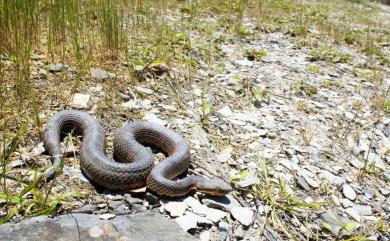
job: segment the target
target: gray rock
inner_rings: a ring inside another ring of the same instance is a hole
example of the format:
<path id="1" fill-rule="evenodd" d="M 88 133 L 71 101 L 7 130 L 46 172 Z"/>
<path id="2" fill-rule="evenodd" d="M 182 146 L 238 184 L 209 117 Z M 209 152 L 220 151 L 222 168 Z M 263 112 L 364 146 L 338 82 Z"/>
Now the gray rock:
<path id="1" fill-rule="evenodd" d="M 366 187 L 365 186 L 362 190 L 363 194 L 366 198 L 370 199 L 374 197 L 374 193 L 369 189 Z"/>
<path id="2" fill-rule="evenodd" d="M 297 176 L 296 178 L 296 182 L 298 186 L 299 187 L 306 191 L 310 191 L 311 189 L 309 185 L 307 183 L 304 178 Z"/>
<path id="3" fill-rule="evenodd" d="M 352 188 L 350 185 L 346 184 L 345 183 L 342 187 L 342 191 L 344 196 L 352 201 L 354 201 L 356 198 L 356 193 Z"/>
<path id="4" fill-rule="evenodd" d="M 218 226 L 219 230 L 223 231 L 227 231 L 226 232 L 230 230 L 230 225 L 226 222 L 223 221 L 219 222 Z"/>
<path id="5" fill-rule="evenodd" d="M 345 209 L 345 212 L 350 216 L 356 221 L 359 222 L 361 221 L 361 217 L 353 207 Z"/>
<path id="6" fill-rule="evenodd" d="M 145 205 L 139 204 L 133 204 L 131 207 L 132 211 L 139 213 L 137 212 L 142 212 L 142 213 L 146 211 L 147 211 L 147 207 L 143 206 Z"/>
<path id="7" fill-rule="evenodd" d="M 204 216 L 208 219 L 216 223 L 226 216 L 226 213 L 220 210 L 212 208 L 207 207 L 207 206 L 200 203 L 199 201 L 192 197 L 189 197 L 184 200 L 184 201 L 190 208 L 191 206 L 192 212 Z"/>
<path id="8" fill-rule="evenodd" d="M 226 195 L 221 197 L 215 196 L 206 196 L 206 197 L 202 199 L 202 203 L 203 203 L 207 206 L 212 208 L 216 208 L 221 209 L 226 211 L 230 211 L 233 207 L 241 207 L 240 203 L 232 196 L 230 195 Z"/>
<path id="9" fill-rule="evenodd" d="M 390 172 L 389 171 L 385 171 L 383 174 L 384 180 L 386 181 L 390 181 Z"/>
<path id="10" fill-rule="evenodd" d="M 234 237 L 238 240 L 244 239 L 245 232 L 242 227 L 243 226 L 238 226 L 234 231 Z"/>
<path id="11" fill-rule="evenodd" d="M 390 196 L 390 189 L 384 188 L 379 188 L 380 193 L 385 196 L 385 197 Z"/>
<path id="12" fill-rule="evenodd" d="M 154 205 L 160 204 L 159 203 L 159 198 L 155 195 L 151 193 L 146 193 L 145 198 L 149 203 L 149 204 Z"/>
<path id="13" fill-rule="evenodd" d="M 118 195 L 107 194 L 105 197 L 110 200 L 115 201 L 119 201 L 123 200 L 123 196 L 118 194 Z"/>
<path id="14" fill-rule="evenodd" d="M 86 241 L 120 240 L 124 241 L 137 240 L 158 240 L 162 241 L 181 240 L 189 241 L 194 239 L 181 230 L 180 226 L 173 221 L 168 219 L 161 215 L 150 213 L 139 213 L 141 214 L 119 216 L 110 220 L 100 220 L 97 215 L 79 214 L 66 215 L 53 218 L 49 218 L 41 216 L 29 219 L 16 224 L 8 223 L 0 226 L 0 236 L 2 240 L 23 241 L 29 240 L 32 241 L 77 241 L 81 240 Z M 153 223 L 153 228 L 150 227 Z"/>
<path id="15" fill-rule="evenodd" d="M 143 202 L 143 200 L 141 199 L 132 197 L 130 194 L 125 194 L 124 196 L 124 200 L 127 204 L 131 206 L 135 204 L 142 204 Z"/>
<path id="16" fill-rule="evenodd" d="M 99 214 L 99 219 L 105 220 L 109 220 L 114 218 L 117 216 L 114 214 L 109 213 L 105 213 L 100 215 Z"/>
<path id="17" fill-rule="evenodd" d="M 206 215 L 206 218 L 214 222 L 215 223 L 219 222 L 220 220 L 226 216 L 226 213 L 220 210 L 211 208 L 208 208 L 208 211 Z"/>
<path id="18" fill-rule="evenodd" d="M 357 213 L 362 216 L 368 216 L 372 215 L 372 210 L 371 206 L 365 205 L 355 205 L 352 207 L 355 211 L 356 210 Z"/>
<path id="19" fill-rule="evenodd" d="M 114 208 L 111 212 L 116 215 L 125 215 L 131 213 L 131 212 L 128 206 L 127 205 L 122 203 L 120 206 L 116 206 L 115 209 Z"/>
<path id="20" fill-rule="evenodd" d="M 48 68 L 49 72 L 53 73 L 60 72 L 63 70 L 64 66 L 64 64 L 60 63 L 52 64 L 54 63 L 50 64 L 49 63 Z"/>
<path id="21" fill-rule="evenodd" d="M 390 205 L 385 204 L 381 206 L 383 207 L 382 208 L 385 212 L 390 213 Z"/>
<path id="22" fill-rule="evenodd" d="M 353 206 L 354 204 L 353 202 L 346 198 L 343 198 L 339 200 L 341 205 L 343 208 L 347 208 Z"/>
<path id="23" fill-rule="evenodd" d="M 94 68 L 91 70 L 91 74 L 92 78 L 100 80 L 105 80 L 114 79 L 115 77 L 115 75 L 107 71 L 98 68 Z"/>
<path id="24" fill-rule="evenodd" d="M 302 174 L 302 176 L 309 185 L 314 188 L 319 188 L 320 184 L 319 182 L 309 176 L 305 174 Z"/>
<path id="25" fill-rule="evenodd" d="M 237 220 L 243 225 L 245 226 L 249 226 L 253 221 L 253 210 L 250 209 L 245 207 L 233 207 L 230 212 L 231 212 L 232 216 Z"/>
<path id="26" fill-rule="evenodd" d="M 115 209 L 119 207 L 123 204 L 122 201 L 116 200 L 108 200 L 108 205 L 110 209 Z"/>
<path id="27" fill-rule="evenodd" d="M 72 210 L 72 213 L 77 213 L 92 214 L 93 212 L 98 210 L 98 207 L 96 205 L 88 204 L 86 205 L 85 205 L 79 208 Z"/>
<path id="28" fill-rule="evenodd" d="M 296 171 L 300 170 L 300 168 L 297 164 L 296 162 L 295 164 L 293 160 L 286 159 L 282 159 L 280 162 L 281 166 L 282 165 L 291 171 Z"/>
<path id="29" fill-rule="evenodd" d="M 327 180 L 329 184 L 333 184 L 337 186 L 338 186 L 345 182 L 345 180 L 341 177 L 337 176 L 330 172 L 325 170 L 321 170 L 320 175 L 320 177 L 325 179 Z"/>
<path id="30" fill-rule="evenodd" d="M 321 221 L 320 222 L 322 227 L 324 227 L 328 230 L 332 232 L 334 235 L 338 235 L 340 230 L 342 229 L 342 225 L 349 223 L 349 220 L 345 218 L 339 216 L 335 213 L 333 211 L 330 211 L 322 213 L 321 212 L 320 217 Z"/>

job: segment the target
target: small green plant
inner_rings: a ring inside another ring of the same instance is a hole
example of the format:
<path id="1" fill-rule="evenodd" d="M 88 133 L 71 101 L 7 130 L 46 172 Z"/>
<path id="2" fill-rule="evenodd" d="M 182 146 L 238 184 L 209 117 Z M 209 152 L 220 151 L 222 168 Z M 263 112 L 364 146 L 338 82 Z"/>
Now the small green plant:
<path id="1" fill-rule="evenodd" d="M 307 88 L 307 93 L 310 95 L 316 95 L 317 93 L 317 88 L 312 86 L 311 86 Z"/>
<path id="2" fill-rule="evenodd" d="M 72 197 L 75 198 L 83 198 L 84 194 L 80 192 L 71 192 L 59 194 L 51 193 L 52 195 L 47 198 L 47 194 L 40 190 L 35 187 L 37 183 L 33 183 L 34 186 L 29 185 L 24 189 L 17 195 L 11 195 L 4 192 L 0 192 L 0 203 L 4 204 L 11 208 L 7 214 L 4 218 L 0 220 L 0 224 L 7 222 L 13 217 L 19 215 L 28 216 L 51 215 L 56 212 L 60 205 L 66 205 L 71 206 L 71 202 L 68 202 L 68 198 Z M 23 196 L 29 192 L 29 197 Z"/>
<path id="3" fill-rule="evenodd" d="M 301 128 L 300 133 L 305 144 L 305 145 L 309 146 L 313 138 L 315 133 L 314 132 L 312 128 L 309 127 L 311 126 L 306 125 Z"/>
<path id="4" fill-rule="evenodd" d="M 300 100 L 298 102 L 297 100 L 296 106 L 299 111 L 304 111 L 302 112 L 310 113 L 311 111 L 307 103 L 307 102 Z"/>
<path id="5" fill-rule="evenodd" d="M 309 65 L 307 69 L 309 72 L 319 74 L 323 74 L 323 70 L 321 68 L 318 64 L 313 63 Z"/>
<path id="6" fill-rule="evenodd" d="M 262 49 L 260 50 L 251 49 L 247 49 L 245 52 L 245 56 L 249 59 L 247 60 L 256 61 L 261 61 L 262 57 L 264 57 L 268 55 L 266 51 Z"/>
<path id="7" fill-rule="evenodd" d="M 351 61 L 352 60 L 352 56 L 351 55 L 342 53 L 337 51 L 330 46 L 327 46 L 319 50 L 317 49 L 312 49 L 310 53 L 311 55 L 310 60 L 313 61 L 323 60 L 328 61 L 334 63 L 347 63 Z"/>
<path id="8" fill-rule="evenodd" d="M 379 96 L 375 96 L 371 101 L 371 105 L 372 109 L 382 111 L 386 113 L 389 113 L 390 111 L 390 99 L 386 99 L 386 98 Z"/>
<path id="9" fill-rule="evenodd" d="M 342 82 L 337 80 L 338 81 L 330 80 L 325 80 L 321 82 L 320 87 L 328 89 L 339 89 L 344 88 L 344 84 Z"/>
<path id="10" fill-rule="evenodd" d="M 384 112 L 389 113 L 390 113 L 390 99 L 386 99 L 384 102 L 384 104 L 383 108 Z"/>
<path id="11" fill-rule="evenodd" d="M 209 124 L 208 119 L 208 117 L 211 112 L 211 108 L 206 99 L 205 98 L 205 90 L 203 89 L 201 93 L 201 101 L 200 105 L 202 113 L 201 120 L 202 125 L 207 126 Z"/>
<path id="12" fill-rule="evenodd" d="M 256 87 L 253 86 L 251 89 L 251 91 L 254 97 L 255 97 L 255 101 L 262 102 L 269 102 L 270 97 L 270 93 L 268 89 L 260 89 Z"/>

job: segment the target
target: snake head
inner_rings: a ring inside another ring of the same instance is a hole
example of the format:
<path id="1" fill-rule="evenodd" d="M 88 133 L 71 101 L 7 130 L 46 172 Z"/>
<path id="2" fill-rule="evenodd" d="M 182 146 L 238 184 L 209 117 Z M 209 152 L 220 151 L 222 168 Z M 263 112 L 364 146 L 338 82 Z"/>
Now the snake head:
<path id="1" fill-rule="evenodd" d="M 211 179 L 201 178 L 203 179 L 199 181 L 196 186 L 197 191 L 199 191 L 210 195 L 217 196 L 223 196 L 227 194 L 231 191 L 232 191 L 232 187 L 227 183 L 224 181 L 220 179 L 214 179 L 216 178 Z"/>

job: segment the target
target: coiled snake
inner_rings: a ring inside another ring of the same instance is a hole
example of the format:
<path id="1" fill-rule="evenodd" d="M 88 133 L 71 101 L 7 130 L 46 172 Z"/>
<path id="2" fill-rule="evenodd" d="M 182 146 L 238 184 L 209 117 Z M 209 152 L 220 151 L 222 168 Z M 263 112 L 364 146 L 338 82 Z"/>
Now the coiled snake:
<path id="1" fill-rule="evenodd" d="M 55 175 L 57 170 L 61 169 L 63 157 L 60 144 L 61 140 L 61 133 L 73 130 L 82 134 L 82 143 L 79 151 L 80 155 L 81 167 L 88 177 L 102 187 L 115 190 L 129 190 L 145 186 L 160 195 L 167 196 L 184 196 L 192 190 L 196 190 L 213 195 L 224 195 L 231 191 L 230 185 L 219 179 L 213 179 L 197 176 L 190 176 L 177 180 L 172 180 L 187 170 L 190 163 L 190 156 L 188 144 L 182 136 L 163 126 L 145 121 L 130 122 L 121 127 L 117 132 L 114 138 L 114 161 L 107 157 L 105 153 L 105 136 L 103 128 L 95 119 L 85 112 L 73 110 L 66 110 L 55 113 L 49 120 L 43 135 L 44 147 L 51 157 L 53 165 L 45 172 L 43 177 L 47 180 L 52 179 Z M 153 153 L 143 145 L 157 146 L 169 156 L 154 167 Z"/>

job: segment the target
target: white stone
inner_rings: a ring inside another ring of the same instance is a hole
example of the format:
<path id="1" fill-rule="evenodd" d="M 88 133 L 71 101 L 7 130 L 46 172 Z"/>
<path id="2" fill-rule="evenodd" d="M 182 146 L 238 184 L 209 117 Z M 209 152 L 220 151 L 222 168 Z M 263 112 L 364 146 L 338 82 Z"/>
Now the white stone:
<path id="1" fill-rule="evenodd" d="M 197 214 L 205 216 L 208 219 L 214 222 L 217 222 L 226 216 L 226 213 L 220 210 L 214 209 L 215 208 L 210 208 L 205 205 L 201 204 L 199 201 L 192 197 L 189 197 L 184 200 L 184 201 L 190 208 L 191 206 L 192 212 L 193 212 Z"/>
<path id="2" fill-rule="evenodd" d="M 97 226 L 93 226 L 93 227 L 89 229 L 88 234 L 93 238 L 97 238 L 103 235 L 104 234 L 103 230 L 99 227 Z"/>
<path id="3" fill-rule="evenodd" d="M 71 106 L 75 108 L 85 109 L 88 108 L 88 103 L 90 99 L 90 95 L 89 94 L 85 94 L 77 93 L 76 94 L 75 93 L 71 102 Z"/>
<path id="4" fill-rule="evenodd" d="M 200 241 L 209 241 L 210 239 L 210 232 L 208 231 L 204 231 L 202 232 L 201 232 L 199 237 L 200 239 Z"/>
<path id="5" fill-rule="evenodd" d="M 356 221 L 359 222 L 361 221 L 361 217 L 353 207 L 351 207 L 346 209 L 345 208 L 345 212 L 350 216 Z"/>
<path id="6" fill-rule="evenodd" d="M 237 220 L 243 225 L 245 226 L 249 226 L 252 223 L 253 219 L 253 210 L 250 209 L 245 207 L 233 207 L 230 212 L 231 212 L 232 216 Z"/>
<path id="7" fill-rule="evenodd" d="M 356 199 L 356 193 L 352 188 L 350 185 L 346 184 L 344 184 L 342 188 L 343 195 L 350 200 L 353 201 Z"/>
<path id="8" fill-rule="evenodd" d="M 226 106 L 224 107 L 216 112 L 218 112 L 218 113 L 225 117 L 228 117 L 233 115 L 234 114 L 231 110 L 229 106 Z"/>
<path id="9" fill-rule="evenodd" d="M 154 93 L 154 91 L 148 88 L 140 86 L 136 86 L 135 88 L 137 92 L 146 94 L 150 95 Z"/>
<path id="10" fill-rule="evenodd" d="M 104 213 L 106 214 L 99 215 L 99 218 L 103 220 L 107 220 L 115 218 L 117 216 L 114 214 L 108 213 Z"/>
<path id="11" fill-rule="evenodd" d="M 282 165 L 291 171 L 296 171 L 300 170 L 300 168 L 297 164 L 290 160 L 286 159 L 282 159 L 280 162 L 281 166 Z"/>
<path id="12" fill-rule="evenodd" d="M 228 147 L 227 147 L 220 152 L 220 154 L 218 154 L 216 158 L 218 162 L 223 162 L 221 163 L 228 161 L 231 157 L 231 153 L 233 150 L 234 149 L 230 146 Z"/>
<path id="13" fill-rule="evenodd" d="M 165 126 L 167 123 L 168 122 L 157 117 L 154 113 L 148 112 L 144 114 L 144 118 L 143 119 L 160 125 Z"/>
<path id="14" fill-rule="evenodd" d="M 216 223 L 226 216 L 226 213 L 220 210 L 211 208 L 208 208 L 208 213 L 206 214 L 206 218 L 214 222 L 215 223 Z"/>
<path id="15" fill-rule="evenodd" d="M 182 202 L 178 202 L 172 201 L 173 202 L 169 202 L 164 205 L 164 209 L 169 213 L 171 217 L 178 217 L 183 215 L 187 207 L 186 203 Z"/>
<path id="16" fill-rule="evenodd" d="M 175 220 L 181 227 L 184 231 L 189 231 L 187 230 L 193 229 L 197 227 L 197 217 L 193 214 L 186 214 L 186 215 L 176 218 Z"/>
<path id="17" fill-rule="evenodd" d="M 187 197 L 185 200 L 184 198 L 184 202 L 190 207 L 193 208 L 195 206 L 202 205 L 199 200 L 196 199 L 191 196 Z"/>

